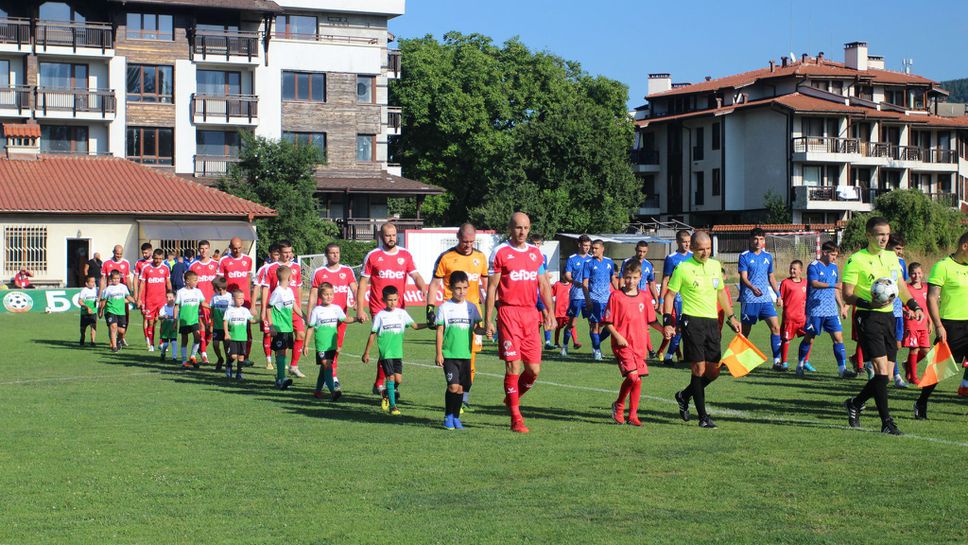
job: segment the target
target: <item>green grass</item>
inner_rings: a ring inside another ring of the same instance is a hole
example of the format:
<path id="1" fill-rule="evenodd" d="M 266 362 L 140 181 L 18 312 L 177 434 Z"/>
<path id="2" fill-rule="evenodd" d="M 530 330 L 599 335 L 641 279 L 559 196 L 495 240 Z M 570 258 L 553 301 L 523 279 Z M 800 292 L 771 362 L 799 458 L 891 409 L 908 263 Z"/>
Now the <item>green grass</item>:
<path id="1" fill-rule="evenodd" d="M 131 348 L 119 354 L 75 347 L 77 316 L 36 314 L 0 317 L 0 415 L 0 544 L 284 543 L 290 545 L 333 543 L 427 544 L 434 543 L 960 543 L 968 542 L 964 462 L 968 449 L 968 403 L 952 394 L 957 381 L 945 382 L 935 395 L 928 422 L 914 422 L 910 414 L 916 390 L 891 390 L 891 405 L 904 437 L 881 436 L 873 405 L 861 420 L 868 433 L 848 430 L 839 403 L 862 386 L 862 380 L 837 380 L 828 339 L 819 340 L 812 357 L 819 372 L 805 380 L 761 369 L 738 381 L 726 375 L 706 390 L 711 413 L 721 428 L 707 431 L 679 420 L 670 396 L 688 382 L 688 370 L 655 366 L 643 385 L 643 428 L 610 425 L 609 410 L 621 379 L 614 365 L 591 362 L 587 348 L 567 361 L 548 356 L 537 386 L 522 401 L 531 434 L 510 434 L 501 393 L 503 369 L 490 344 L 480 360 L 466 432 L 448 432 L 441 428 L 444 381 L 440 371 L 431 367 L 431 334 L 409 331 L 401 417 L 384 415 L 370 389 L 374 369 L 358 362 L 367 328 L 351 325 L 339 373 L 346 394 L 337 405 L 310 397 L 317 369 L 307 357 L 301 367 L 311 375 L 284 393 L 271 389 L 270 371 L 255 369 L 241 385 L 224 379 L 210 370 L 178 372 L 143 350 L 139 319 L 132 314 Z M 756 326 L 753 339 L 767 347 L 765 326 Z"/>

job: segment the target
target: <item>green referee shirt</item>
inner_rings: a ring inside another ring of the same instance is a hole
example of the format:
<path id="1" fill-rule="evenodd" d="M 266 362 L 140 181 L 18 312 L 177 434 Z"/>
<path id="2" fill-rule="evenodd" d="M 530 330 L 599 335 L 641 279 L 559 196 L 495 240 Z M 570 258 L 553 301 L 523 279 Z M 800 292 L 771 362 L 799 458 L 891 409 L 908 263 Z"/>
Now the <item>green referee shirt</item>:
<path id="1" fill-rule="evenodd" d="M 681 294 L 682 302 L 682 308 L 683 314 L 695 317 L 716 319 L 718 317 L 717 308 L 718 291 L 725 289 L 725 284 L 722 274 L 722 264 L 717 260 L 710 258 L 704 262 L 700 262 L 693 256 L 676 267 L 668 283 L 668 290 Z"/>
<path id="2" fill-rule="evenodd" d="M 880 278 L 889 278 L 897 285 L 903 278 L 903 269 L 897 256 L 893 251 L 883 250 L 874 255 L 865 248 L 851 255 L 845 266 L 842 279 L 843 284 L 851 284 L 855 286 L 854 294 L 861 299 L 870 302 L 872 297 L 870 291 L 873 283 Z M 893 305 L 890 304 L 879 308 L 871 309 L 871 311 L 878 312 L 893 313 Z"/>
<path id="3" fill-rule="evenodd" d="M 941 319 L 950 320 L 968 320 L 968 264 L 959 264 L 950 255 L 934 265 L 926 282 L 941 289 L 939 309 Z"/>

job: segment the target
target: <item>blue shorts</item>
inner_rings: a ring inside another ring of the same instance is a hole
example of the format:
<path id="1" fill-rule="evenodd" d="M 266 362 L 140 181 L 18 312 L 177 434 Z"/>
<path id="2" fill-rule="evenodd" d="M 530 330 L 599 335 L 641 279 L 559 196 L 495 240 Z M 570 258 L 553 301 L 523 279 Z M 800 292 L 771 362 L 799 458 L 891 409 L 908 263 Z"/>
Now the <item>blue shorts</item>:
<path id="1" fill-rule="evenodd" d="M 601 302 L 592 300 L 591 305 L 591 311 L 587 317 L 590 323 L 599 323 L 603 321 L 607 305 L 607 302 Z"/>
<path id="2" fill-rule="evenodd" d="M 804 329 L 806 333 L 812 336 L 817 336 L 823 333 L 831 333 L 840 332 L 843 330 L 841 321 L 839 316 L 814 316 L 808 317 L 806 325 Z"/>
<path id="3" fill-rule="evenodd" d="M 897 342 L 902 342 L 904 338 L 904 317 L 895 317 L 895 334 Z"/>
<path id="4" fill-rule="evenodd" d="M 755 324 L 760 320 L 766 320 L 769 318 L 774 318 L 778 316 L 775 308 L 772 303 L 743 303 L 741 306 L 742 310 L 741 315 L 741 320 L 743 324 Z"/>
<path id="5" fill-rule="evenodd" d="M 571 299 L 569 302 L 569 306 L 567 312 L 567 316 L 572 318 L 580 316 L 587 319 L 590 316 L 585 306 L 585 299 Z"/>

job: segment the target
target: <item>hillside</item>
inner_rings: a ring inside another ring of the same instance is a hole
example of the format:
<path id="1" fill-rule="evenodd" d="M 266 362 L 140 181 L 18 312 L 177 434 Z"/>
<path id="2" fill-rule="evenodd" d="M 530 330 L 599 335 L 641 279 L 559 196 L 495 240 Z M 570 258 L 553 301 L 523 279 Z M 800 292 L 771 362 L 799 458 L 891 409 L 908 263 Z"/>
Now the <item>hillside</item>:
<path id="1" fill-rule="evenodd" d="M 951 93 L 947 102 L 968 102 L 968 78 L 962 78 L 960 79 L 952 80 L 941 82 L 941 86 Z"/>

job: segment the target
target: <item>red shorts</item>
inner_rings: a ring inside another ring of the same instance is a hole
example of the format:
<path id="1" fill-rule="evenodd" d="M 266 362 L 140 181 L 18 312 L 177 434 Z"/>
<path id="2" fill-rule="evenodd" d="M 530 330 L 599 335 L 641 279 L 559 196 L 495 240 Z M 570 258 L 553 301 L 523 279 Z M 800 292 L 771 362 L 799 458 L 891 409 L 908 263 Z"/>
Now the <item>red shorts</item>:
<path id="1" fill-rule="evenodd" d="M 788 341 L 793 339 L 796 337 L 802 337 L 806 334 L 804 329 L 806 324 L 805 318 L 801 319 L 796 319 L 784 318 L 784 319 L 781 325 L 781 334 L 783 339 Z"/>
<path id="2" fill-rule="evenodd" d="M 570 319 L 566 316 L 562 317 L 556 317 L 556 329 L 560 329 L 568 326 L 569 320 Z"/>
<path id="3" fill-rule="evenodd" d="M 928 330 L 924 329 L 913 330 L 905 328 L 905 332 L 902 344 L 903 347 L 912 348 L 929 348 L 931 347 Z"/>
<path id="4" fill-rule="evenodd" d="M 142 313 L 145 320 L 153 320 L 157 319 L 166 303 L 164 302 L 158 303 L 146 302 L 144 308 L 142 309 Z"/>
<path id="5" fill-rule="evenodd" d="M 637 354 L 627 348 L 613 347 L 613 353 L 615 356 L 622 376 L 624 377 L 632 372 L 636 372 L 641 376 L 648 376 L 648 367 L 643 356 Z"/>
<path id="6" fill-rule="evenodd" d="M 541 313 L 534 307 L 500 306 L 498 309 L 497 320 L 499 351 L 499 357 L 506 362 L 521 360 L 526 363 L 535 364 L 541 363 L 542 349 L 542 340 L 540 336 L 540 327 Z"/>
<path id="7" fill-rule="evenodd" d="M 306 332 L 306 326 L 305 322 L 302 317 L 294 312 L 292 317 L 293 321 L 293 329 L 294 333 L 301 332 Z"/>
<path id="8" fill-rule="evenodd" d="M 645 308 L 645 318 L 647 324 L 651 324 L 657 320 L 657 314 L 652 302 L 651 296 Z"/>

